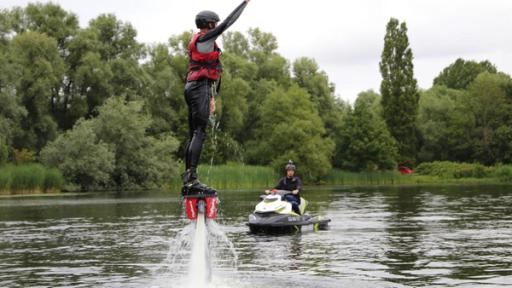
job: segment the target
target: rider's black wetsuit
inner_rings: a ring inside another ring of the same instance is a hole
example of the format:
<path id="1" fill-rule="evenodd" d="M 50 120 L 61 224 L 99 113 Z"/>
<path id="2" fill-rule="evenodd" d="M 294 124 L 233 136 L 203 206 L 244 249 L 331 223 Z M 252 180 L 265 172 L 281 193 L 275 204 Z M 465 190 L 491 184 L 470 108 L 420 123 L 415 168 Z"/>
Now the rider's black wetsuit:
<path id="1" fill-rule="evenodd" d="M 299 177 L 295 176 L 294 176 L 290 178 L 286 177 L 281 178 L 277 185 L 273 188 L 279 190 L 285 190 L 290 191 L 297 190 L 300 192 L 295 195 L 293 194 L 286 194 L 283 199 L 292 204 L 292 208 L 294 212 L 300 215 L 300 211 L 299 207 L 300 203 L 300 193 L 302 190 L 302 183 Z"/>
<path id="2" fill-rule="evenodd" d="M 189 181 L 195 179 L 195 169 L 197 168 L 204 140 L 206 136 L 206 130 L 210 113 L 210 102 L 212 95 L 212 86 L 214 81 L 206 78 L 202 78 L 194 81 L 188 81 L 185 85 L 185 99 L 189 109 L 188 117 L 189 127 L 189 137 L 185 151 L 185 162 L 186 170 L 193 169 L 192 179 L 186 179 Z M 196 45 L 197 50 L 201 53 L 208 53 L 214 51 L 215 40 L 235 22 L 241 14 L 248 3 L 244 1 L 221 23 L 198 38 Z"/>

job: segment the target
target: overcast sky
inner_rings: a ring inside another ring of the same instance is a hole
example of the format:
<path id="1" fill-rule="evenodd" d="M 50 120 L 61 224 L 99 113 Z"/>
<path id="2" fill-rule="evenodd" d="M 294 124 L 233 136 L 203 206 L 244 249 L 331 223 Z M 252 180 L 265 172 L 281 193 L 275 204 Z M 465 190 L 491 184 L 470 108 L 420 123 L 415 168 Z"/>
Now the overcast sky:
<path id="1" fill-rule="evenodd" d="M 258 27 L 275 35 L 279 44 L 278 52 L 291 61 L 302 56 L 314 58 L 336 86 L 336 94 L 343 99 L 353 102 L 359 92 L 371 89 L 378 91 L 381 79 L 378 66 L 383 45 L 386 24 L 391 16 L 407 23 L 409 40 L 414 55 L 415 75 L 421 88 L 431 88 L 433 78 L 446 66 L 461 58 L 481 61 L 487 59 L 496 65 L 499 70 L 512 74 L 512 39 L 511 35 L 512 21 L 512 1 L 502 0 L 320 0 L 313 1 L 296 0 L 251 0 L 243 15 L 229 30 L 245 32 L 251 27 Z M 138 40 L 147 43 L 166 42 L 170 36 L 195 28 L 194 17 L 201 10 L 215 10 L 223 19 L 242 1 L 235 0 L 89 0 L 56 0 L 64 9 L 76 13 L 82 27 L 86 27 L 91 19 L 103 13 L 114 13 L 119 20 L 131 23 L 138 32 Z M 1 0 L 0 8 L 10 8 L 14 6 L 23 6 L 32 1 L 18 0 Z"/>

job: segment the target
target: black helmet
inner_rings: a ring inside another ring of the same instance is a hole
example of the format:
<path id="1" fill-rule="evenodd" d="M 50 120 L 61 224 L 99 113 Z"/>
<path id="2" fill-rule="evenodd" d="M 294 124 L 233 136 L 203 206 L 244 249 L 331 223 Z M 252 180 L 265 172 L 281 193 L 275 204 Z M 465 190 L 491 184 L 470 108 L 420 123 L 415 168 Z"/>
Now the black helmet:
<path id="1" fill-rule="evenodd" d="M 211 22 L 216 22 L 220 21 L 220 19 L 218 15 L 214 12 L 212 11 L 206 10 L 198 13 L 195 20 L 197 28 L 208 28 L 208 23 Z"/>
<path id="2" fill-rule="evenodd" d="M 296 167 L 293 162 L 292 160 L 289 160 L 286 166 L 285 165 L 285 169 L 286 171 L 290 170 L 294 170 L 295 172 Z"/>

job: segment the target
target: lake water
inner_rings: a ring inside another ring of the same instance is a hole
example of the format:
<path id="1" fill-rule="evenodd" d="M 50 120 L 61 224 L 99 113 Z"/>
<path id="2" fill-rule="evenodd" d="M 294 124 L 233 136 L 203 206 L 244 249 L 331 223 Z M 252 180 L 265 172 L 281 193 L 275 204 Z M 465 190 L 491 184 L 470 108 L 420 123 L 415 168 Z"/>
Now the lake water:
<path id="1" fill-rule="evenodd" d="M 310 212 L 332 218 L 329 230 L 288 235 L 252 235 L 244 224 L 258 201 L 259 191 L 220 191 L 221 204 L 217 225 L 210 225 L 215 241 L 210 242 L 212 254 L 209 259 L 212 270 L 211 287 L 409 287 L 413 286 L 444 287 L 495 287 L 512 285 L 512 186 L 441 186 L 437 187 L 367 187 L 309 188 L 302 196 L 310 201 Z M 181 287 L 194 279 L 194 271 L 188 271 L 189 235 L 193 228 L 185 218 L 179 194 L 170 192 L 144 192 L 140 193 L 56 197 L 0 198 L 0 287 Z"/>

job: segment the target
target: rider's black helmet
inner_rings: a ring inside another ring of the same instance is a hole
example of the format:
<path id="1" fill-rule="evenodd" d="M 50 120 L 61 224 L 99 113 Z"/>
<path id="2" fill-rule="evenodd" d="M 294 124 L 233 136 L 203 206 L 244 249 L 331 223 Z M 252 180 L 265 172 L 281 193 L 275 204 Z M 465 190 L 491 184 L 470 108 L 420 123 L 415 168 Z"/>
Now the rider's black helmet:
<path id="1" fill-rule="evenodd" d="M 290 170 L 294 170 L 295 172 L 296 167 L 293 162 L 292 160 L 289 160 L 286 166 L 285 165 L 285 169 L 286 171 Z"/>
<path id="2" fill-rule="evenodd" d="M 208 28 L 208 23 L 211 22 L 216 22 L 220 21 L 220 19 L 218 15 L 214 12 L 212 11 L 206 10 L 198 13 L 195 20 L 197 28 L 201 29 L 202 28 Z"/>

